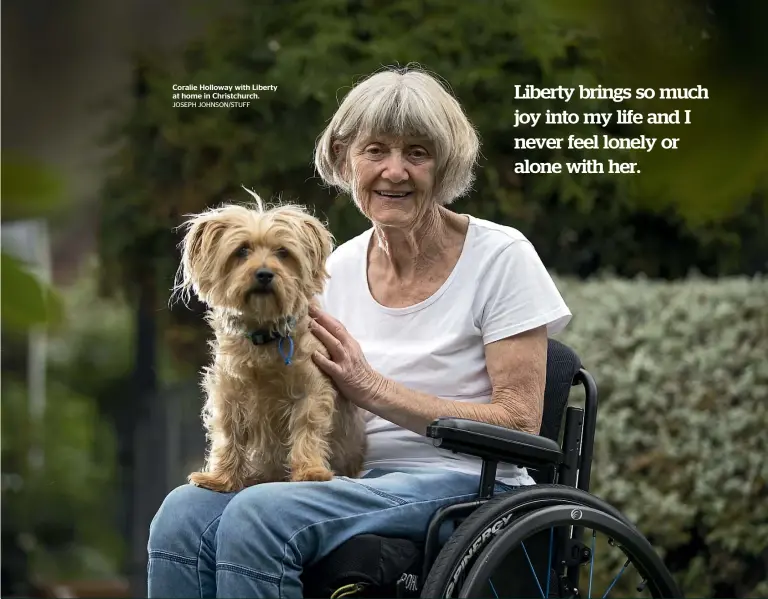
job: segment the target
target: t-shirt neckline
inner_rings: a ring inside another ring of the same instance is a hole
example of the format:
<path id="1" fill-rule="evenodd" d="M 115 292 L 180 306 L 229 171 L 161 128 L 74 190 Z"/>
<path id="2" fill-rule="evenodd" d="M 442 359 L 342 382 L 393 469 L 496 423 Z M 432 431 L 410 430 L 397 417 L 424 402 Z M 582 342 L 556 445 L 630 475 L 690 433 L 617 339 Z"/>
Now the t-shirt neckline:
<path id="1" fill-rule="evenodd" d="M 426 308 L 439 299 L 448 289 L 460 270 L 468 259 L 469 248 L 475 233 L 474 220 L 471 215 L 461 214 L 468 217 L 468 227 L 460 255 L 450 274 L 438 290 L 426 299 L 411 306 L 400 308 L 385 307 L 374 298 L 368 285 L 367 268 L 367 252 L 374 232 L 373 228 L 369 229 L 364 240 L 364 249 L 361 253 L 362 283 L 364 287 L 364 295 L 372 305 L 382 312 L 392 315 L 407 315 Z"/>

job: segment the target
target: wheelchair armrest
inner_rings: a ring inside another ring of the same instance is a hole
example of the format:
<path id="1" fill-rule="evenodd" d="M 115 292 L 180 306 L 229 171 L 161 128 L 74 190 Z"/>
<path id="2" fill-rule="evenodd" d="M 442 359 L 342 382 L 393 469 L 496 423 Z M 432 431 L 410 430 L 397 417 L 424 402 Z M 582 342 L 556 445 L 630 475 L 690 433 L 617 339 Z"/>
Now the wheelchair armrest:
<path id="1" fill-rule="evenodd" d="M 548 438 L 494 425 L 471 420 L 456 418 L 439 418 L 427 427 L 426 435 L 433 439 L 434 446 L 449 450 L 455 453 L 463 453 L 489 460 L 511 463 L 523 467 L 541 468 L 558 464 L 562 458 L 561 449 L 556 442 Z"/>

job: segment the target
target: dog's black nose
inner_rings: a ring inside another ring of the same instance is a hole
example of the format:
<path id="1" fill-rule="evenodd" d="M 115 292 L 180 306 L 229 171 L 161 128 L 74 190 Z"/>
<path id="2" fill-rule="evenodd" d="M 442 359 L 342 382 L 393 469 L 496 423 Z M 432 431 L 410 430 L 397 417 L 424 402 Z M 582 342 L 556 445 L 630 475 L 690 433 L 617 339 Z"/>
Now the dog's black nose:
<path id="1" fill-rule="evenodd" d="M 270 285 L 274 277 L 273 271 L 267 268 L 260 268 L 256 270 L 255 275 L 256 280 L 259 285 L 266 287 Z"/>

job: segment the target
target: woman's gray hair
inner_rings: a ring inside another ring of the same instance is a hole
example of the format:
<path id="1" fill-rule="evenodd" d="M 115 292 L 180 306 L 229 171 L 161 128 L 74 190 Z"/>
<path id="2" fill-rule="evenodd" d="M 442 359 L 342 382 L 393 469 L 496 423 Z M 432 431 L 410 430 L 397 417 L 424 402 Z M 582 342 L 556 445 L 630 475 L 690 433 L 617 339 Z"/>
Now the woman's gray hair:
<path id="1" fill-rule="evenodd" d="M 316 169 L 323 182 L 352 194 L 352 185 L 341 168 L 351 145 L 360 139 L 364 140 L 379 136 L 412 137 L 426 137 L 435 145 L 436 163 L 434 198 L 439 204 L 446 205 L 468 192 L 474 180 L 474 167 L 478 158 L 480 144 L 477 133 L 458 102 L 435 77 L 420 69 L 408 66 L 404 68 L 390 68 L 373 74 L 356 85 L 346 96 L 316 144 L 314 159 Z M 333 146 L 340 142 L 345 149 L 337 157 Z"/>

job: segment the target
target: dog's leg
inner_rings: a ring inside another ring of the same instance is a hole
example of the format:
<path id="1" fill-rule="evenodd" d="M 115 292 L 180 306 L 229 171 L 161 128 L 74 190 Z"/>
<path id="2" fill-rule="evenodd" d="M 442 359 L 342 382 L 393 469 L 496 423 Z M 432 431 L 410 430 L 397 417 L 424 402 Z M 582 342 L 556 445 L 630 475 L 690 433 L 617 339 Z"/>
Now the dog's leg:
<path id="1" fill-rule="evenodd" d="M 331 464 L 332 468 L 337 475 L 357 478 L 363 470 L 367 445 L 364 421 L 360 409 L 345 398 L 340 397 L 336 405 L 334 428 L 336 432 L 332 437 L 332 457 Z"/>
<path id="2" fill-rule="evenodd" d="M 248 428 L 237 425 L 238 421 L 242 421 L 242 415 L 236 414 L 239 406 L 235 401 L 228 404 L 216 400 L 216 392 L 210 395 L 203 412 L 203 420 L 211 444 L 204 471 L 191 473 L 188 478 L 190 483 L 212 490 L 222 492 L 230 492 L 242 490 L 246 486 L 255 484 L 247 456 L 248 438 Z"/>
<path id="3" fill-rule="evenodd" d="M 217 492 L 231 492 L 238 491 L 255 483 L 245 476 L 244 466 L 245 458 L 244 453 L 239 451 L 231 441 L 212 442 L 210 451 L 204 471 L 191 473 L 187 479 L 191 483 Z"/>
<path id="4" fill-rule="evenodd" d="M 334 407 L 335 392 L 331 386 L 323 381 L 310 388 L 307 396 L 298 402 L 294 407 L 290 423 L 290 451 L 289 458 L 292 481 L 326 481 L 333 479 L 333 473 L 329 466 L 330 450 L 329 437 L 331 433 Z"/>

